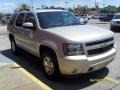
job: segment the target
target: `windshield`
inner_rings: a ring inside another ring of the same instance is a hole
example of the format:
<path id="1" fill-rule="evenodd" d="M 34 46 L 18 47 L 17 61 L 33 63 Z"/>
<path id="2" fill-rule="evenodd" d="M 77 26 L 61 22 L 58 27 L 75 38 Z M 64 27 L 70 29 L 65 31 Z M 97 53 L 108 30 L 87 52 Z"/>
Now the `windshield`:
<path id="1" fill-rule="evenodd" d="M 80 25 L 80 22 L 78 18 L 75 18 L 77 17 L 72 14 L 73 13 L 67 12 L 39 12 L 41 13 L 37 13 L 38 20 L 41 27 L 44 28 L 48 28 L 62 26 L 76 25 Z"/>
<path id="2" fill-rule="evenodd" d="M 115 14 L 114 19 L 120 19 L 120 15 L 116 15 Z"/>

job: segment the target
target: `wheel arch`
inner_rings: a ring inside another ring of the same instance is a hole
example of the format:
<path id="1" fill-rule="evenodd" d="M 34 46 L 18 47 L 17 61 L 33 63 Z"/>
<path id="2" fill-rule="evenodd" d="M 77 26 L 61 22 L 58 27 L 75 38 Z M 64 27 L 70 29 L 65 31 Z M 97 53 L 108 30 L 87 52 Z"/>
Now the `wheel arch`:
<path id="1" fill-rule="evenodd" d="M 42 44 L 44 45 L 40 45 L 39 50 L 40 58 L 42 54 L 45 50 L 46 51 L 50 52 L 56 56 L 57 59 L 56 49 L 55 51 L 52 47 Z"/>

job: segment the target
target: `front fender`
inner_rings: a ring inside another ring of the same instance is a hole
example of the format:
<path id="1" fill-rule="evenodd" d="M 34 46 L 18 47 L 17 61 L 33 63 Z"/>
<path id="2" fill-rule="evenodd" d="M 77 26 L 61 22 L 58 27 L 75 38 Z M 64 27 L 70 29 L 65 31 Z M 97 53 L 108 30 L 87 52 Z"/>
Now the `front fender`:
<path id="1" fill-rule="evenodd" d="M 43 42 L 39 43 L 39 47 L 42 45 L 46 46 L 52 49 L 56 54 L 57 55 L 58 55 L 57 51 L 59 50 L 57 49 L 58 47 L 56 43 L 54 41 L 50 40 L 44 40 L 46 41 L 41 41 Z M 40 51 L 39 54 L 40 56 Z M 39 49 L 38 48 L 38 50 L 39 50 Z"/>

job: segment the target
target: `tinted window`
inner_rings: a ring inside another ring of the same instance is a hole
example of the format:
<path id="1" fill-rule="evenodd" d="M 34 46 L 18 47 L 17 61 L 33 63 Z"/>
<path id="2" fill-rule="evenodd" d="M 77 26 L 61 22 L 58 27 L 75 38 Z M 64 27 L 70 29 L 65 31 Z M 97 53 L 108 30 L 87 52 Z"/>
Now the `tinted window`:
<path id="1" fill-rule="evenodd" d="M 116 15 L 115 14 L 114 19 L 120 19 L 120 15 Z"/>
<path id="2" fill-rule="evenodd" d="M 17 19 L 16 22 L 16 26 L 21 27 L 22 25 L 25 14 L 26 13 L 22 13 L 20 14 L 19 14 Z"/>
<path id="3" fill-rule="evenodd" d="M 33 23 L 34 27 L 36 25 L 35 20 L 35 18 L 33 14 L 31 13 L 27 13 L 25 20 L 25 22 L 29 22 Z"/>
<path id="4" fill-rule="evenodd" d="M 13 25 L 15 18 L 16 18 L 16 14 L 13 14 L 9 21 L 9 24 L 12 25 Z"/>
<path id="5" fill-rule="evenodd" d="M 40 12 L 42 13 L 37 13 L 38 19 L 41 27 L 44 28 L 48 28 L 61 26 L 76 25 L 80 25 L 80 23 L 79 19 L 75 17 L 72 13 L 66 12 Z"/>
<path id="6" fill-rule="evenodd" d="M 115 15 L 108 15 L 108 17 L 112 17 L 111 18 Z"/>

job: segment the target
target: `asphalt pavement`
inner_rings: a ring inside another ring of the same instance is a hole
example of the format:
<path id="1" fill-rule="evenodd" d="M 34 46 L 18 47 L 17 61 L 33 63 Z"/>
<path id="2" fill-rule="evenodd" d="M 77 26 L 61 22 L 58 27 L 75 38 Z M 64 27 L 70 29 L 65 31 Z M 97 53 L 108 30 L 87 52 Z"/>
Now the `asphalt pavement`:
<path id="1" fill-rule="evenodd" d="M 59 81 L 54 81 L 48 80 L 42 72 L 41 69 L 39 59 L 25 52 L 21 52 L 20 55 L 17 56 L 13 55 L 10 49 L 10 43 L 6 34 L 7 34 L 6 26 L 1 27 L 0 25 L 0 33 L 5 33 L 0 35 L 0 77 L 0 90 L 45 90 L 49 89 L 62 90 L 102 90 L 120 90 L 120 69 L 119 71 L 120 65 L 120 33 L 118 32 L 114 32 L 115 34 L 115 40 L 117 48 L 117 54 L 115 60 L 105 68 L 101 70 L 91 73 L 83 75 L 71 76 L 64 77 Z M 99 20 L 90 20 L 89 24 L 104 28 L 108 29 L 109 31 L 110 27 L 110 23 L 108 22 L 99 22 Z"/>
<path id="2" fill-rule="evenodd" d="M 0 35 L 6 35 L 7 33 L 7 27 L 3 25 L 0 25 Z"/>

